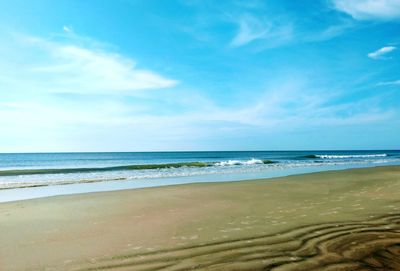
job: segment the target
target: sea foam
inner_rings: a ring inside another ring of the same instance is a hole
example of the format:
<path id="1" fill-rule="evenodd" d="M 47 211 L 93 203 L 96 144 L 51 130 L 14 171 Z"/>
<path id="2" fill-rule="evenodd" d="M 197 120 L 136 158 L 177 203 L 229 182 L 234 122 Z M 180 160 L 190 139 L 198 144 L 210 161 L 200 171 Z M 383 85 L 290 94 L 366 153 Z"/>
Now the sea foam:
<path id="1" fill-rule="evenodd" d="M 387 157 L 388 155 L 384 153 L 382 154 L 371 154 L 353 155 L 315 155 L 316 158 L 327 159 L 342 159 L 359 158 L 368 158 L 383 157 Z"/>
<path id="2" fill-rule="evenodd" d="M 244 165 L 249 165 L 264 164 L 264 161 L 259 159 L 251 158 L 253 159 L 243 161 L 237 160 L 231 160 L 218 162 L 213 165 L 217 166 L 227 166 Z"/>

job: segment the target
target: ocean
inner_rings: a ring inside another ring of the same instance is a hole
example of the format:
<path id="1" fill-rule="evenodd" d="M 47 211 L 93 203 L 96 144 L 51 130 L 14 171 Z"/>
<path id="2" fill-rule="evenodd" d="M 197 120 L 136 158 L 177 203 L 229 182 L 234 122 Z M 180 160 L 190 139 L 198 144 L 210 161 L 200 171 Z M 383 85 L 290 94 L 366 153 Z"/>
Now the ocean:
<path id="1" fill-rule="evenodd" d="M 22 195 L 34 195 L 39 187 L 55 186 L 58 188 L 42 189 L 38 191 L 57 191 L 43 195 L 67 194 L 85 192 L 111 190 L 199 182 L 222 181 L 231 181 L 273 177 L 328 170 L 385 165 L 400 165 L 400 151 L 394 150 L 375 150 L 373 151 L 240 151 L 184 152 L 131 152 L 87 153 L 26 153 L 0 154 L 0 197 L 0 201 L 4 201 L 10 194 L 17 195 L 17 199 L 36 197 Z M 80 187 L 76 184 L 86 184 Z M 6 192 L 3 190 L 15 190 Z"/>

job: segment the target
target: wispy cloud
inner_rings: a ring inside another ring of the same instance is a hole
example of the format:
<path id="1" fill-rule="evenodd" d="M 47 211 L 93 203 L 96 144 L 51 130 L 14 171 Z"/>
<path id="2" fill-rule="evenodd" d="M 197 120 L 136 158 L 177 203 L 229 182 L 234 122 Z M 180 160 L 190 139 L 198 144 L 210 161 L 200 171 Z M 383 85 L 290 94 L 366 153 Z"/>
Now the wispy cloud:
<path id="1" fill-rule="evenodd" d="M 348 14 L 357 20 L 400 20 L 400 1 L 396 0 L 333 0 L 334 7 L 338 10 Z"/>
<path id="2" fill-rule="evenodd" d="M 386 55 L 391 52 L 397 49 L 396 48 L 395 46 L 385 46 L 373 52 L 372 52 L 367 55 L 369 58 L 376 59 L 387 59 Z"/>
<path id="3" fill-rule="evenodd" d="M 307 80 L 303 78 L 295 78 L 291 77 L 291 82 L 277 82 L 267 87 L 264 92 L 254 96 L 252 100 L 240 106 L 228 106 L 222 107 L 215 104 L 210 100 L 197 98 L 198 103 L 195 110 L 184 115 L 164 117 L 162 123 L 180 123 L 189 126 L 197 126 L 202 127 L 205 123 L 208 127 L 213 123 L 218 123 L 218 129 L 258 129 L 288 127 L 295 129 L 299 127 L 351 125 L 358 124 L 372 123 L 393 117 L 393 111 L 381 108 L 380 104 L 382 97 L 378 96 L 364 98 L 354 101 L 332 103 L 332 99 L 340 99 L 341 95 L 339 91 L 333 93 L 329 93 L 313 88 Z M 146 121 L 157 122 L 157 115 L 150 118 L 146 118 Z M 188 106 L 193 106 L 190 102 Z"/>
<path id="4" fill-rule="evenodd" d="M 332 39 L 341 35 L 350 29 L 354 28 L 354 22 L 350 19 L 341 18 L 340 20 L 336 21 L 310 29 L 309 26 L 304 26 L 299 18 L 292 18 L 288 16 L 269 17 L 267 18 L 256 14 L 248 13 L 233 22 L 238 26 L 237 32 L 233 39 L 230 42 L 230 46 L 237 47 L 248 45 L 253 43 L 257 45 L 258 50 L 263 50 L 291 44 L 302 43 L 326 41 Z"/>
<path id="5" fill-rule="evenodd" d="M 247 14 L 240 17 L 238 21 L 238 30 L 236 35 L 231 41 L 230 46 L 236 47 L 243 46 L 257 40 L 271 41 L 275 44 L 284 41 L 289 41 L 292 37 L 292 29 L 290 24 L 283 25 L 276 22 L 268 21 L 252 15 Z"/>
<path id="6" fill-rule="evenodd" d="M 255 18 L 250 16 L 244 16 L 246 17 L 242 17 L 239 21 L 239 27 L 237 35 L 235 36 L 231 42 L 232 47 L 233 46 L 241 46 L 251 42 L 257 39 L 263 38 L 267 34 L 271 27 L 269 24 L 265 24 L 261 22 Z"/>
<path id="7" fill-rule="evenodd" d="M 356 23 L 351 18 L 347 18 L 343 16 L 335 16 L 332 20 L 330 9 L 326 9 L 325 2 L 320 14 L 321 18 L 318 24 L 310 24 L 311 19 L 316 13 L 308 14 L 308 10 L 305 11 L 300 8 L 298 12 L 293 10 L 289 10 L 282 12 L 282 9 L 276 7 L 272 2 L 269 4 L 264 1 L 235 1 L 232 3 L 214 3 L 205 12 L 204 8 L 198 8 L 204 5 L 204 2 L 198 1 L 187 1 L 191 8 L 196 7 L 198 13 L 190 23 L 183 23 L 179 30 L 189 34 L 198 41 L 204 44 L 215 46 L 220 48 L 221 44 L 228 44 L 229 47 L 236 48 L 248 46 L 252 48 L 253 52 L 257 52 L 290 44 L 294 44 L 325 41 L 332 39 L 341 35 L 350 29 L 355 27 Z M 226 27 L 223 32 L 219 32 L 221 26 Z M 232 34 L 231 32 L 232 24 L 235 28 Z M 322 4 L 316 2 L 317 7 Z"/>
<path id="8" fill-rule="evenodd" d="M 400 80 L 396 80 L 394 81 L 380 82 L 376 85 L 379 86 L 400 86 Z"/>
<path id="9" fill-rule="evenodd" d="M 95 136 L 115 127 L 123 127 L 137 118 L 141 118 L 145 112 L 157 111 L 157 107 L 145 102 L 147 96 L 152 96 L 151 92 L 175 87 L 179 81 L 170 79 L 151 69 L 142 68 L 132 59 L 88 38 L 74 35 L 59 35 L 50 39 L 13 33 L 7 35 L 7 41 L 0 42 L 2 57 L 0 61 L 0 126 L 9 128 L 1 134 L 1 138 L 4 143 L 1 147 L 2 151 L 24 150 L 29 151 L 41 150 L 56 151 L 61 148 L 65 150 L 84 149 L 89 150 Z M 128 133 L 130 129 L 138 131 L 148 129 L 142 128 L 147 124 L 143 123 L 122 130 Z M 112 133 L 108 133 L 101 141 L 106 145 L 111 144 Z M 21 142 L 17 146 L 7 148 L 12 142 Z M 78 144 L 87 136 L 86 146 Z M 28 142 L 24 139 L 29 134 Z"/>
<path id="10" fill-rule="evenodd" d="M 36 91 L 66 93 L 80 93 L 84 94 L 95 93 L 99 93 L 132 92 L 141 90 L 169 88 L 179 83 L 175 80 L 167 78 L 153 71 L 137 67 L 135 61 L 130 58 L 117 53 L 108 51 L 103 48 L 98 48 L 93 44 L 82 45 L 71 40 L 53 41 L 37 37 L 26 37 L 26 36 L 16 41 L 16 43 L 21 43 L 25 51 L 23 54 L 28 54 L 27 51 L 31 51 L 36 57 L 29 56 L 25 63 L 20 63 L 19 67 L 8 71 L 9 78 L 24 78 L 23 84 Z"/>
<path id="11" fill-rule="evenodd" d="M 244 138 L 256 137 L 267 131 L 285 134 L 317 127 L 329 127 L 333 130 L 342 125 L 352 125 L 375 124 L 394 117 L 390 107 L 381 105 L 378 99 L 353 98 L 357 95 L 341 94 L 336 84 L 329 84 L 329 90 L 313 85 L 323 76 L 304 65 L 291 72 L 270 72 L 275 66 L 279 69 L 292 65 L 291 61 L 276 62 L 274 66 L 262 67 L 265 71 L 255 73 L 256 82 L 244 84 L 232 77 L 228 78 L 236 87 L 227 90 L 225 82 L 216 86 L 228 76 L 219 74 L 214 78 L 204 76 L 200 81 L 211 81 L 207 84 L 187 81 L 181 90 L 178 81 L 158 70 L 150 67 L 152 63 L 137 63 L 129 56 L 119 53 L 117 49 L 102 46 L 87 37 L 80 37 L 68 26 L 64 26 L 64 33 L 54 38 L 24 37 L 13 41 L 4 39 L 0 44 L 2 55 L 0 62 L 0 127 L 8 127 L 1 133 L 2 151 L 4 146 L 11 150 L 47 150 L 60 151 L 60 146 L 65 150 L 146 150 L 188 148 L 196 149 L 195 143 L 205 139 L 215 142 L 216 138 L 221 141 L 242 133 Z M 225 46 L 228 40 L 234 48 L 253 43 L 263 48 L 276 46 L 280 44 L 326 40 L 341 34 L 355 21 L 347 17 L 340 25 L 323 24 L 312 31 L 318 34 L 312 36 L 308 33 L 292 31 L 302 29 L 290 23 L 296 19 L 278 18 L 265 19 L 262 14 L 241 16 L 235 23 L 238 28 L 237 34 L 231 41 L 231 33 L 224 36 L 222 41 Z M 217 70 L 208 60 L 206 69 Z M 199 71 L 206 68 L 189 62 Z M 379 58 L 387 52 L 378 52 L 374 57 Z M 212 92 L 222 91 L 219 97 Z M 195 84 L 199 90 L 190 90 Z M 236 146 L 234 142 L 229 142 L 231 148 Z M 394 81 L 381 84 L 398 84 Z M 218 55 L 225 62 L 224 56 Z M 203 148 L 210 148 L 206 143 Z"/>
<path id="12" fill-rule="evenodd" d="M 352 102 L 333 104 L 329 103 L 337 92 L 330 94 L 313 88 L 306 79 L 292 77 L 289 81 L 286 77 L 278 79 L 268 85 L 262 93 L 249 93 L 250 99 L 238 105 L 220 105 L 200 92 L 186 91 L 177 93 L 176 91 L 164 92 L 166 96 L 160 97 L 159 93 L 149 92 L 151 99 L 164 103 L 168 100 L 173 108 L 182 108 L 179 112 L 162 113 L 157 106 L 138 101 L 133 103 L 110 96 L 96 100 L 92 95 L 83 100 L 76 96 L 69 102 L 65 97 L 41 96 L 33 95 L 17 97 L 9 102 L 0 102 L 0 126 L 9 128 L 2 133 L 2 138 L 12 138 L 19 135 L 29 134 L 30 140 L 20 144 L 21 150 L 36 150 L 35 146 L 41 146 L 46 142 L 46 150 L 58 150 L 57 145 L 72 150 L 76 148 L 83 150 L 98 150 L 101 144 L 103 150 L 150 150 L 145 148 L 149 143 L 152 149 L 174 148 L 176 146 L 188 146 L 193 149 L 191 142 L 215 136 L 221 138 L 243 134 L 256 134 L 268 130 L 276 131 L 301 129 L 305 127 L 320 127 L 374 123 L 393 117 L 390 111 L 380 109 L 377 101 L 369 99 Z M 149 107 L 138 109 L 135 103 Z M 94 137 L 96 144 L 91 146 Z"/>
<path id="13" fill-rule="evenodd" d="M 70 26 L 68 26 L 64 25 L 63 27 L 63 31 L 67 33 L 69 33 L 73 32 L 73 28 Z"/>
<path id="14" fill-rule="evenodd" d="M 297 40 L 301 40 L 305 42 L 316 42 L 329 40 L 339 36 L 343 34 L 347 31 L 353 28 L 354 28 L 354 23 L 351 22 L 351 20 L 341 20 L 341 21 L 334 24 L 328 26 L 320 31 L 317 31 L 309 33 L 302 33 L 302 35 L 298 35 Z"/>
<path id="15" fill-rule="evenodd" d="M 63 87 L 63 91 L 75 91 L 80 92 L 79 88 L 84 90 L 99 91 L 128 91 L 149 89 L 168 88 L 177 84 L 175 80 L 168 79 L 152 71 L 138 68 L 136 67 L 136 63 L 130 59 L 114 53 L 105 52 L 93 50 L 72 45 L 61 45 L 53 44 L 49 47 L 53 62 L 52 65 L 32 67 L 31 71 L 42 75 L 59 76 L 66 77 L 67 85 Z"/>

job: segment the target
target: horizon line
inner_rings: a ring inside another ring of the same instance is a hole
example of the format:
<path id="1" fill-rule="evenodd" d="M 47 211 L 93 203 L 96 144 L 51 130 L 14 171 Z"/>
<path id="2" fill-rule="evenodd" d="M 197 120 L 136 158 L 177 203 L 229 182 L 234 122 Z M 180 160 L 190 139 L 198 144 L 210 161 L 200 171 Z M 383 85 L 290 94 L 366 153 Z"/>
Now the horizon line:
<path id="1" fill-rule="evenodd" d="M 293 150 L 287 149 L 282 149 L 280 150 L 182 150 L 150 151 L 65 151 L 35 152 L 0 152 L 0 154 L 58 154 L 63 153 L 67 154 L 82 153 L 178 153 L 201 152 L 309 152 L 314 151 L 318 152 L 329 151 L 338 151 L 336 152 L 343 151 L 400 151 L 400 149 L 298 149 L 300 150 L 292 149 Z"/>

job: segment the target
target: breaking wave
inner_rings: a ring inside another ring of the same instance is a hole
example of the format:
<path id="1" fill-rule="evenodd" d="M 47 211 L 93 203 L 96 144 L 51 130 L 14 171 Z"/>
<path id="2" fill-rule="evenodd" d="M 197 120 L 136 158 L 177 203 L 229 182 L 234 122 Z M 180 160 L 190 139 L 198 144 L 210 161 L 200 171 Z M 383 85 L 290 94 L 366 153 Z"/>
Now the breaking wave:
<path id="1" fill-rule="evenodd" d="M 356 155 L 358 154 L 350 155 L 330 155 L 320 154 L 322 155 L 315 154 L 303 156 L 303 158 L 309 158 L 313 159 L 317 158 L 324 159 L 342 159 L 361 158 L 373 158 L 386 157 L 389 155 L 385 153 L 381 153 L 383 154 L 364 154 Z"/>
<path id="2" fill-rule="evenodd" d="M 213 165 L 218 166 L 227 166 L 244 165 L 248 165 L 265 164 L 269 164 L 274 163 L 273 161 L 269 160 L 263 160 L 257 159 L 251 158 L 253 159 L 243 161 L 237 160 L 230 160 L 226 161 L 218 162 Z"/>
<path id="3" fill-rule="evenodd" d="M 199 168 L 217 166 L 221 167 L 222 166 L 247 165 L 266 164 L 275 163 L 270 160 L 261 160 L 252 158 L 254 159 L 239 161 L 241 160 L 232 160 L 217 162 L 187 162 L 177 163 L 155 164 L 127 165 L 122 166 L 104 167 L 76 168 L 58 168 L 36 169 L 18 169 L 0 170 L 0 176 L 11 176 L 28 175 L 51 174 L 57 174 L 80 173 L 91 173 L 113 171 L 145 170 L 156 169 L 181 168 L 188 167 Z"/>

